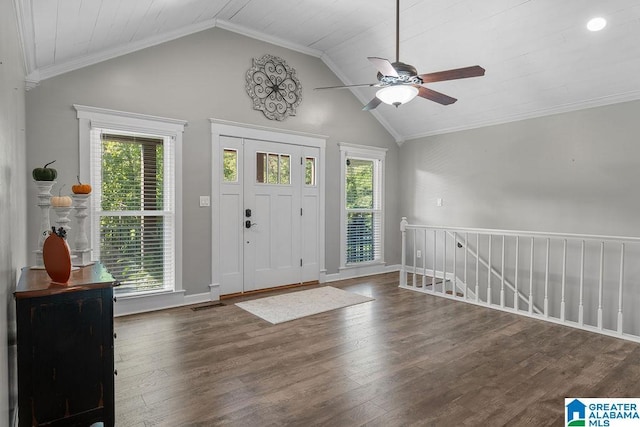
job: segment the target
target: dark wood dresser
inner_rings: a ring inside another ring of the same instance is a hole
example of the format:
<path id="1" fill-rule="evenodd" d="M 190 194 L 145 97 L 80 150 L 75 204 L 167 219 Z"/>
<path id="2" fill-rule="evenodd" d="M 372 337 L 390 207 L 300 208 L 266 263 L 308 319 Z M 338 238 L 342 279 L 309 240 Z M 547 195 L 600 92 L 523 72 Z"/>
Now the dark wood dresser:
<path id="1" fill-rule="evenodd" d="M 19 426 L 88 426 L 100 420 L 106 426 L 114 426 L 114 371 L 113 288 L 117 283 L 101 263 L 97 263 L 72 272 L 68 283 L 64 285 L 53 284 L 45 271 L 24 268 L 15 292 L 17 325 L 18 390 Z"/>

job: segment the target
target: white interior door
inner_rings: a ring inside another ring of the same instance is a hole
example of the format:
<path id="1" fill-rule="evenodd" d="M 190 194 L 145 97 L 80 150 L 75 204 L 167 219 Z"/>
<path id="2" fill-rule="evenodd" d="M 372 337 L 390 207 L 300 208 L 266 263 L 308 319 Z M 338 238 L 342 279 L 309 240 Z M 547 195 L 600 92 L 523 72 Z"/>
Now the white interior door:
<path id="1" fill-rule="evenodd" d="M 320 153 L 319 148 L 225 136 L 220 138 L 220 168 L 223 174 L 220 186 L 220 252 L 221 295 L 230 294 L 319 280 L 320 212 L 318 170 Z"/>

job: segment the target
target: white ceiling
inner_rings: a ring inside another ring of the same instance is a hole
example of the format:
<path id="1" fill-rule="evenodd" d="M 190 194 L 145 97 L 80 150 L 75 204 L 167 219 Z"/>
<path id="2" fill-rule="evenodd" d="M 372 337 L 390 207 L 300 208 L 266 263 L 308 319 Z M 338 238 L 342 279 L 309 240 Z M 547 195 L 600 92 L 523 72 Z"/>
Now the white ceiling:
<path id="1" fill-rule="evenodd" d="M 419 74 L 479 64 L 487 70 L 484 77 L 429 84 L 430 88 L 460 99 L 454 105 L 444 106 L 419 98 L 398 108 L 383 104 L 373 113 L 399 142 L 430 135 L 636 99 L 640 99 L 640 1 L 631 0 L 401 0 L 400 61 L 416 66 Z M 395 60 L 395 0 L 14 0 L 23 41 L 29 81 L 34 83 L 71 70 L 214 26 L 224 28 L 320 57 L 347 84 L 375 82 L 376 71 L 365 57 L 376 56 Z M 603 15 L 609 22 L 602 32 L 592 33 L 585 28 L 587 19 Z M 364 105 L 375 95 L 375 87 L 352 90 Z"/>

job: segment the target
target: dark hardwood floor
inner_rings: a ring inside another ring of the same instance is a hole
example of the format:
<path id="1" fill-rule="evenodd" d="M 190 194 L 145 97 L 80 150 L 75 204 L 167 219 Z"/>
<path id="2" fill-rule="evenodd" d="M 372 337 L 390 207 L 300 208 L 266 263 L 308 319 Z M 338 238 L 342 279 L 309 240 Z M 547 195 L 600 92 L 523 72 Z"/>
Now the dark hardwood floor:
<path id="1" fill-rule="evenodd" d="M 232 304 L 241 300 L 265 297 L 282 291 L 224 300 L 225 306 L 194 311 L 186 307 L 116 319 L 116 421 L 120 427 L 162 426 L 267 426 L 271 425 L 380 426 L 441 426 L 470 425 L 479 426 L 564 425 L 564 397 L 640 397 L 640 345 L 617 339 L 397 288 L 397 272 L 329 284 L 336 287 L 374 297 L 374 301 L 273 326 Z"/>

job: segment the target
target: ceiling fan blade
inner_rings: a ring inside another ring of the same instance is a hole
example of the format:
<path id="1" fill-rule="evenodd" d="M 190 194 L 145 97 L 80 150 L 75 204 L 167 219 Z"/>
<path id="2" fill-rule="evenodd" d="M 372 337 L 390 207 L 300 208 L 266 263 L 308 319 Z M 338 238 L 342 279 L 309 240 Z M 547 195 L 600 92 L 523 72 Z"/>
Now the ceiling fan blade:
<path id="1" fill-rule="evenodd" d="M 314 88 L 314 90 L 336 89 L 346 89 L 358 87 L 371 87 L 379 85 L 379 83 L 368 83 L 366 84 L 362 84 L 344 85 L 340 86 L 322 87 Z"/>
<path id="2" fill-rule="evenodd" d="M 436 91 L 427 88 L 422 86 L 416 86 L 419 91 L 418 96 L 438 103 L 444 105 L 449 105 L 455 103 L 457 99 Z"/>
<path id="3" fill-rule="evenodd" d="M 485 69 L 480 66 L 476 65 L 477 66 L 463 67 L 465 68 L 454 69 L 437 72 L 432 73 L 422 74 L 418 76 L 424 83 L 436 82 L 466 78 L 483 76 L 485 73 Z"/>
<path id="4" fill-rule="evenodd" d="M 399 77 L 398 73 L 392 65 L 387 59 L 375 57 L 368 57 L 368 59 L 383 76 L 388 76 Z"/>
<path id="5" fill-rule="evenodd" d="M 365 111 L 369 111 L 374 109 L 383 102 L 379 99 L 380 98 L 374 97 L 368 104 L 364 106 L 362 110 Z"/>

